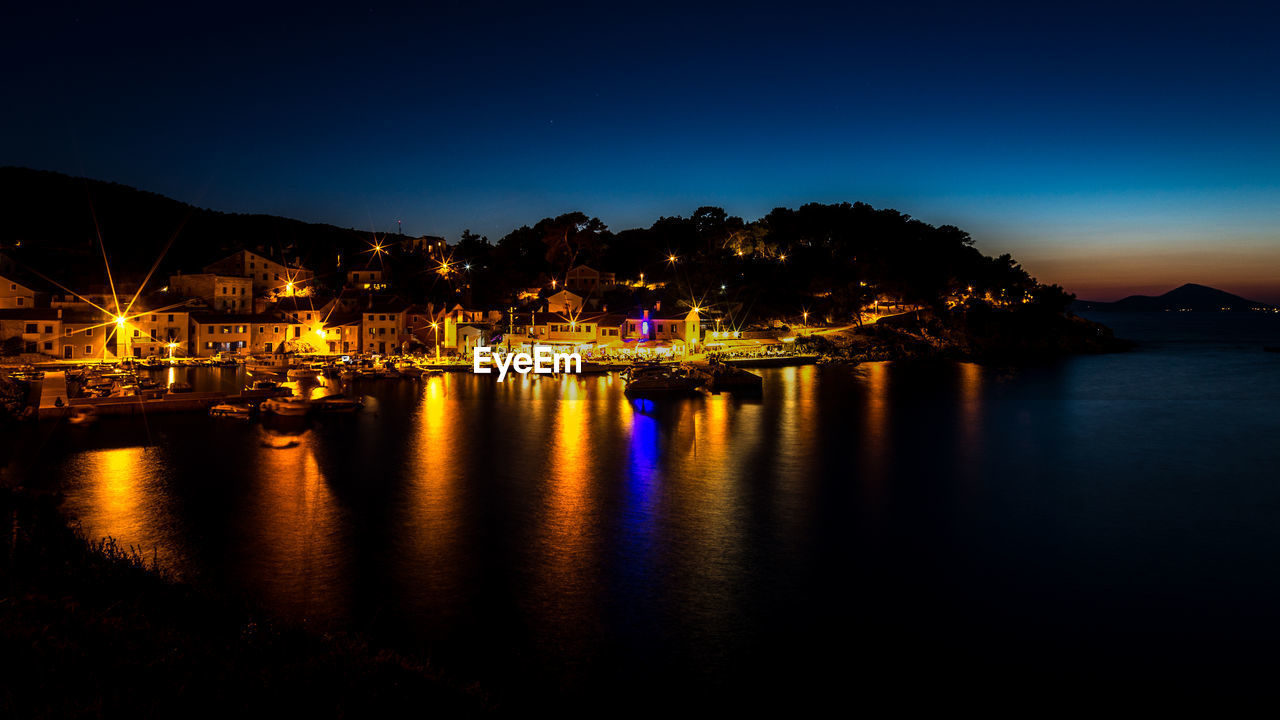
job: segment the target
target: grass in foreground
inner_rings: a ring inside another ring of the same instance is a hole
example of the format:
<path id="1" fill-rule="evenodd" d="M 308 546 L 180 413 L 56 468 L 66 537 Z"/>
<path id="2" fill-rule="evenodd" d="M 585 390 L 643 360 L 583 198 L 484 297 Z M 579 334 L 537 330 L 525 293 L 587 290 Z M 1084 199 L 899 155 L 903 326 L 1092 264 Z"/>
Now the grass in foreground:
<path id="1" fill-rule="evenodd" d="M 0 488 L 0 568 L 0 657 L 6 659 L 0 677 L 0 717 L 173 716 L 285 710 L 296 716 L 305 713 L 323 717 L 484 712 L 490 705 L 477 688 L 462 688 L 432 668 L 395 653 L 378 651 L 356 636 L 318 634 L 274 624 L 234 602 L 212 596 L 166 577 L 143 557 L 110 541 L 90 542 L 66 525 L 53 498 Z"/>

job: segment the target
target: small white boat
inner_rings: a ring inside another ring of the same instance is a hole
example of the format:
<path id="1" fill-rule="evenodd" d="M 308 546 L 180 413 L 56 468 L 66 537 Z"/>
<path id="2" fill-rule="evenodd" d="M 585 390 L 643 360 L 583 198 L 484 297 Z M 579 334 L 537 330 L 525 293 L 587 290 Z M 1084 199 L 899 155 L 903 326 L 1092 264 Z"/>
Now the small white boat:
<path id="1" fill-rule="evenodd" d="M 312 368 L 304 367 L 296 367 L 288 370 L 287 375 L 288 379 L 295 380 L 314 379 L 320 375 L 320 371 Z"/>
<path id="2" fill-rule="evenodd" d="M 396 368 L 402 376 L 409 377 L 421 377 L 424 373 L 424 369 L 408 363 L 396 366 Z"/>
<path id="3" fill-rule="evenodd" d="M 236 419 L 249 419 L 251 416 L 251 410 L 248 406 L 242 405 L 235 405 L 227 403 L 221 403 L 215 405 L 210 408 L 210 415 L 217 417 L 228 417 Z"/>

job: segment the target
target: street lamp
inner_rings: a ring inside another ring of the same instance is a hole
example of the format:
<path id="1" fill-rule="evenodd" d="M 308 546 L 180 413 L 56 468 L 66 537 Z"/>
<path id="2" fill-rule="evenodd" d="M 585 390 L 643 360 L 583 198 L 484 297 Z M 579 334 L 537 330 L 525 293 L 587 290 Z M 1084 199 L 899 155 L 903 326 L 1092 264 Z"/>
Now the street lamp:
<path id="1" fill-rule="evenodd" d="M 439 339 L 438 336 L 439 322 L 432 322 L 430 325 L 434 332 L 435 342 L 435 353 L 437 362 L 439 361 L 440 357 Z"/>

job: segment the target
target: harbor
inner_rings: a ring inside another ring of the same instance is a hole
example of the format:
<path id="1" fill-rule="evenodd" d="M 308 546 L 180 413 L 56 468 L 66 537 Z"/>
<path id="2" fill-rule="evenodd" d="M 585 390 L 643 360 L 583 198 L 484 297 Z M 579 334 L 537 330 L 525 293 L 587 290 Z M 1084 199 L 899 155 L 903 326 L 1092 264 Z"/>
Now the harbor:
<path id="1" fill-rule="evenodd" d="M 27 414 L 43 421 L 68 420 L 76 424 L 103 417 L 174 413 L 209 412 L 216 407 L 215 415 L 241 417 L 242 413 L 226 408 L 240 406 L 282 415 L 300 414 L 300 402 L 315 412 L 352 412 L 360 409 L 360 404 L 345 395 L 356 381 L 387 380 L 419 380 L 443 373 L 470 372 L 473 366 L 458 360 L 443 361 L 408 357 L 344 358 L 311 358 L 279 354 L 241 357 L 230 356 L 203 363 L 103 363 L 73 367 L 57 364 L 10 370 L 7 374 L 29 384 L 33 403 Z M 588 376 L 618 374 L 629 397 L 729 392 L 760 393 L 764 380 L 745 368 L 791 367 L 815 363 L 819 356 L 800 354 L 773 354 L 754 357 L 699 357 L 686 361 L 586 361 L 578 373 L 556 373 Z M 329 396 L 309 397 L 320 378 L 329 385 Z M 203 370 L 208 375 L 193 383 Z M 223 377 L 228 370 L 232 371 L 232 380 Z"/>

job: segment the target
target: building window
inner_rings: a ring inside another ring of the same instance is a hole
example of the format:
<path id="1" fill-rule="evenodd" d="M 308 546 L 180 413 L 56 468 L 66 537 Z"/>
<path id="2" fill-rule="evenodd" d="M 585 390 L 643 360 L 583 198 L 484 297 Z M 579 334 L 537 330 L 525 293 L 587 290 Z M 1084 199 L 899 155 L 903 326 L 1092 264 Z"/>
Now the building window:
<path id="1" fill-rule="evenodd" d="M 87 355 L 91 355 L 93 351 L 92 346 L 85 346 L 84 351 L 84 353 L 87 357 Z"/>
<path id="2" fill-rule="evenodd" d="M 170 313 L 167 317 L 167 321 L 171 323 L 174 322 L 174 315 Z"/>
<path id="3" fill-rule="evenodd" d="M 16 304 L 19 306 L 23 306 L 25 298 L 21 297 L 17 297 L 19 298 L 16 298 Z"/>
<path id="4" fill-rule="evenodd" d="M 93 334 L 93 329 L 88 327 L 85 331 L 85 336 L 92 336 Z"/>
<path id="5" fill-rule="evenodd" d="M 25 332 L 29 334 L 33 334 L 38 332 L 36 323 L 28 323 L 25 327 Z"/>

